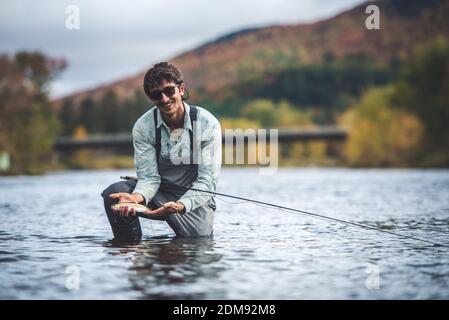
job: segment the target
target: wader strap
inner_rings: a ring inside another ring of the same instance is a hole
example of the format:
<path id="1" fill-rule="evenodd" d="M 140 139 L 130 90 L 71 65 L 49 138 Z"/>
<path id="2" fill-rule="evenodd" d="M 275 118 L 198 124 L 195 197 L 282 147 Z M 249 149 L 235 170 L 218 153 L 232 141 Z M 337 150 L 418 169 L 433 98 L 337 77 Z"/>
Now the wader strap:
<path id="1" fill-rule="evenodd" d="M 190 141 L 190 164 L 193 164 L 197 162 L 195 161 L 194 163 L 194 154 L 193 149 L 194 151 L 193 130 L 197 129 L 196 128 L 196 124 L 194 127 L 194 122 L 198 121 L 197 120 L 197 116 L 198 110 L 195 106 L 191 106 L 190 109 L 190 119 L 192 130 L 193 131 L 189 131 Z M 195 159 L 196 161 L 196 156 Z"/>
<path id="2" fill-rule="evenodd" d="M 192 131 L 189 131 L 190 141 L 190 163 L 193 164 L 194 162 L 193 145 L 194 147 L 193 134 L 193 130 L 195 130 L 194 124 L 197 120 L 198 109 L 194 106 L 190 106 L 190 114 L 189 112 Z M 157 119 L 158 115 L 157 108 L 155 108 L 154 111 L 154 123 L 156 131 L 156 154 L 157 160 L 159 163 L 159 158 L 161 147 L 161 128 L 157 126 Z"/>
<path id="3" fill-rule="evenodd" d="M 158 118 L 157 108 L 155 108 L 154 111 L 154 122 L 156 133 L 156 147 L 155 145 L 156 151 L 156 157 L 158 163 L 159 161 L 159 157 L 161 149 L 161 131 L 160 127 L 157 126 L 157 116 Z"/>

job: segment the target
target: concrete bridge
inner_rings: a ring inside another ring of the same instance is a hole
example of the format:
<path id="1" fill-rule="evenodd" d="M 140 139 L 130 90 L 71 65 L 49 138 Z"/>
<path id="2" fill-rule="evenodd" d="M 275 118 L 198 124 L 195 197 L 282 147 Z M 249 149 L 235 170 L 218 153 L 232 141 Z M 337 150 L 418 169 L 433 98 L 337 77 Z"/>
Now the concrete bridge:
<path id="1" fill-rule="evenodd" d="M 132 148 L 132 137 L 131 133 L 119 133 L 117 134 L 99 134 L 91 135 L 83 139 L 77 139 L 70 137 L 59 137 L 54 144 L 54 149 L 61 152 L 79 149 L 124 148 Z M 278 139 L 279 143 L 286 142 L 334 141 L 341 142 L 346 140 L 348 134 L 344 129 L 336 127 L 319 127 L 307 129 L 278 129 Z M 259 129 L 249 129 L 253 131 L 247 131 L 243 130 L 237 131 L 231 132 L 223 132 L 223 142 L 231 135 L 233 140 L 246 137 L 252 133 L 258 138 L 261 134 L 266 134 L 267 142 L 269 141 L 270 129 L 266 129 L 265 132 Z"/>

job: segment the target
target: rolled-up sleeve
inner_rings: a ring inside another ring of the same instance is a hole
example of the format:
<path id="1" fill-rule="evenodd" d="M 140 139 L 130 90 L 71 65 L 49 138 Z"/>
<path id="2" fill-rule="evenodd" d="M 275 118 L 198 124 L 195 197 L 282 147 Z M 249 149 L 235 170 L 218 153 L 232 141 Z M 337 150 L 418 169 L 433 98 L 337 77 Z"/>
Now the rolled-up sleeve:
<path id="1" fill-rule="evenodd" d="M 145 199 L 147 205 L 154 196 L 159 188 L 161 180 L 157 167 L 157 156 L 156 149 L 146 134 L 145 136 L 141 123 L 137 122 L 134 126 L 132 131 L 134 150 L 134 161 L 138 182 L 133 192 L 141 194 Z"/>
<path id="2" fill-rule="evenodd" d="M 198 168 L 198 176 L 191 188 L 212 192 L 215 192 L 221 167 L 222 140 L 220 123 L 214 117 L 214 121 L 209 122 L 206 126 L 205 130 L 201 130 L 201 146 Z M 178 201 L 184 204 L 187 213 L 207 203 L 213 196 L 211 193 L 188 190 Z"/>

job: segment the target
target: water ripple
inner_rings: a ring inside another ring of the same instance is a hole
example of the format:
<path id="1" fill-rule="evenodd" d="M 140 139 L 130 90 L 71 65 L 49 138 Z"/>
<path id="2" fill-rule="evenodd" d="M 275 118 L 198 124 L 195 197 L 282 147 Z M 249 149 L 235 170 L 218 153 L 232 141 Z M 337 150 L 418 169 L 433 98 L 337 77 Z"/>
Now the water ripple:
<path id="1" fill-rule="evenodd" d="M 0 179 L 0 188 L 7 201 L 0 204 L 2 223 L 0 233 L 0 299 L 239 299 L 448 299 L 449 271 L 448 249 L 401 238 L 373 230 L 367 230 L 326 220 L 246 203 L 232 204 L 218 200 L 214 237 L 191 239 L 176 238 L 164 222 L 142 221 L 144 240 L 136 244 L 114 243 L 99 193 L 121 175 L 133 175 L 133 172 L 109 170 L 60 172 L 39 177 L 9 177 Z M 270 202 L 375 227 L 383 230 L 446 243 L 449 230 L 449 170 L 362 170 L 334 169 L 282 169 L 267 182 L 267 177 L 258 175 L 257 169 L 224 169 L 220 178 L 219 191 Z M 367 278 L 379 272 L 381 286 L 379 290 L 369 290 L 366 285 Z M 68 276 L 80 276 L 80 290 L 71 290 L 66 287 Z M 22 202 L 31 197 L 33 202 Z"/>

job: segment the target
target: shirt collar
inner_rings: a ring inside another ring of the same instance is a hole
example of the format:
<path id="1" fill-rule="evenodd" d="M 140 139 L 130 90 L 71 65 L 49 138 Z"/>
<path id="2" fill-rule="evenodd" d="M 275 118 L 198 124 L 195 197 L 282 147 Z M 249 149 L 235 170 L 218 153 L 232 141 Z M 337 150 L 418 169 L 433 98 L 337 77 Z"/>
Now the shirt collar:
<path id="1" fill-rule="evenodd" d="M 192 126 L 190 120 L 190 107 L 187 103 L 183 101 L 184 106 L 185 110 L 184 123 L 184 128 L 192 131 Z M 157 119 L 157 125 L 158 129 L 161 125 L 164 125 L 169 131 L 169 127 L 168 126 L 162 117 L 160 112 L 158 108 L 157 110 L 156 108 L 158 116 Z"/>

